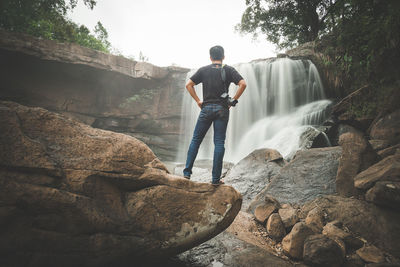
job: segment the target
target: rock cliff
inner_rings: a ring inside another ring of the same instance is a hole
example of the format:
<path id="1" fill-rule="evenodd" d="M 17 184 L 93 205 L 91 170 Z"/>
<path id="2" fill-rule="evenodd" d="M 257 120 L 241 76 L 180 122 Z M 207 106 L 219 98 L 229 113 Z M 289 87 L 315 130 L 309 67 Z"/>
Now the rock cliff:
<path id="1" fill-rule="evenodd" d="M 107 54 L 72 44 L 39 39 L 28 35 L 11 33 L 0 30 L 0 95 L 0 99 L 14 101 L 29 106 L 38 106 L 70 116 L 94 127 L 125 133 L 139 138 L 152 148 L 156 155 L 165 160 L 171 160 L 175 157 L 177 149 L 181 111 L 181 106 L 187 69 L 176 67 L 158 67 L 145 62 L 138 62 L 119 56 Z"/>
<path id="2" fill-rule="evenodd" d="M 144 143 L 127 135 L 93 128 L 61 115 L 41 108 L 31 108 L 12 102 L 0 101 L 0 205 L 0 266 L 133 266 L 143 260 L 171 256 L 195 246 L 215 236 L 230 225 L 241 208 L 242 196 L 231 187 L 192 182 L 180 177 L 169 174 L 165 166 Z"/>

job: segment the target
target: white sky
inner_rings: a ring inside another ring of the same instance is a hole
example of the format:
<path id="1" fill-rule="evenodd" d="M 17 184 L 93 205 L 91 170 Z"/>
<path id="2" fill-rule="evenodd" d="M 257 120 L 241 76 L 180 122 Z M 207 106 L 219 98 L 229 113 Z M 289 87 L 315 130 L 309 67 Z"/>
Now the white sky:
<path id="1" fill-rule="evenodd" d="M 263 36 L 256 41 L 252 40 L 251 34 L 242 36 L 234 30 L 234 26 L 239 22 L 246 7 L 245 0 L 98 0 L 95 8 L 91 10 L 84 5 L 82 0 L 70 16 L 73 21 L 85 25 L 93 31 L 97 21 L 101 21 L 109 34 L 109 42 L 125 56 L 134 56 L 138 61 L 140 51 L 149 58 L 149 62 L 159 66 L 168 66 L 174 64 L 184 67 L 197 68 L 210 63 L 209 58 L 209 48 L 215 45 L 222 45 L 225 50 L 225 63 L 233 65 L 237 63 L 248 62 L 255 59 L 273 57 L 277 52 L 272 44 L 268 43 Z"/>

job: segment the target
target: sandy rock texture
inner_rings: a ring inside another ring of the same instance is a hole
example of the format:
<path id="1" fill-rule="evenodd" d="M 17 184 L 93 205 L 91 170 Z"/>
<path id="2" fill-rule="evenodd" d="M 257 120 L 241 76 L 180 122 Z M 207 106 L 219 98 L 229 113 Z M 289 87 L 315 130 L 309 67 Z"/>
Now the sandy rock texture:
<path id="1" fill-rule="evenodd" d="M 192 182 L 180 177 L 169 174 L 165 166 L 144 143 L 127 135 L 96 129 L 41 108 L 29 108 L 12 102 L 0 101 L 0 108 L 0 265 L 39 266 L 117 266 L 132 265 L 150 257 L 157 258 L 173 255 L 195 246 L 215 236 L 229 226 L 241 208 L 242 196 L 230 186 L 215 187 L 210 184 Z"/>

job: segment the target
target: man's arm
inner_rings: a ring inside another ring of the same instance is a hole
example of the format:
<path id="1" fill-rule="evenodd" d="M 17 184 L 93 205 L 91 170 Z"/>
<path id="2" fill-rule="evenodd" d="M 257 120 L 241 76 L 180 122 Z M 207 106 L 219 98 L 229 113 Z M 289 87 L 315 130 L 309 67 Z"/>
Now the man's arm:
<path id="1" fill-rule="evenodd" d="M 189 79 L 188 83 L 186 84 L 186 88 L 192 97 L 196 102 L 199 107 L 201 108 L 203 103 L 199 98 L 196 93 L 194 87 L 195 83 L 191 80 Z"/>
<path id="2" fill-rule="evenodd" d="M 243 79 L 239 81 L 238 85 L 239 87 L 234 97 L 233 98 L 237 100 L 239 99 L 239 98 L 242 94 L 247 86 L 246 81 L 245 83 L 244 79 Z"/>

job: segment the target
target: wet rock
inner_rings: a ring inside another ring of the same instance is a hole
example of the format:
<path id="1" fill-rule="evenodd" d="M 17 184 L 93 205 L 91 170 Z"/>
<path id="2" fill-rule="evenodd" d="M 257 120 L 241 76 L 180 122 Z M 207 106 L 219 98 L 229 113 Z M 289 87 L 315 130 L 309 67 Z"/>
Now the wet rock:
<path id="1" fill-rule="evenodd" d="M 316 207 L 309 211 L 305 220 L 305 223 L 316 233 L 321 233 L 323 228 L 325 224 L 324 222 L 325 220 L 325 214 L 321 208 L 317 207 Z"/>
<path id="2" fill-rule="evenodd" d="M 325 131 L 327 127 L 323 127 L 323 126 L 317 128 L 309 126 L 306 131 L 304 131 L 300 137 L 299 143 L 299 147 L 302 149 L 317 148 L 326 147 L 330 147 L 331 145 L 330 141 L 328 137 L 325 133 L 324 131 Z"/>
<path id="3" fill-rule="evenodd" d="M 360 189 L 366 190 L 372 187 L 375 182 L 384 180 L 385 181 L 400 181 L 400 154 L 395 154 L 384 159 L 375 164 L 364 171 L 358 174 L 354 179 L 354 186 Z"/>
<path id="4" fill-rule="evenodd" d="M 322 232 L 323 234 L 336 241 L 336 237 L 344 242 L 348 252 L 354 251 L 358 249 L 363 246 L 364 243 L 359 239 L 355 237 L 350 233 L 347 232 L 335 225 L 335 222 L 330 222 L 325 225 Z"/>
<path id="5" fill-rule="evenodd" d="M 290 228 L 294 225 L 299 221 L 298 214 L 298 210 L 290 207 L 291 208 L 282 208 L 278 211 L 284 225 L 286 229 Z"/>
<path id="6" fill-rule="evenodd" d="M 291 257 L 297 259 L 301 259 L 303 256 L 303 249 L 304 241 L 308 236 L 313 235 L 313 231 L 306 224 L 302 222 L 298 222 L 300 223 L 295 224 L 290 233 L 283 238 L 282 243 L 282 247 L 284 252 Z"/>
<path id="7" fill-rule="evenodd" d="M 361 257 L 365 262 L 372 263 L 381 263 L 385 262 L 385 257 L 382 251 L 380 250 L 376 247 L 372 245 L 369 245 L 365 246 L 356 251 L 357 255 Z"/>
<path id="8" fill-rule="evenodd" d="M 276 240 L 281 240 L 286 234 L 285 227 L 283 223 L 279 214 L 275 213 L 269 217 L 266 225 L 267 231 L 270 237 Z"/>
<path id="9" fill-rule="evenodd" d="M 260 149 L 254 151 L 247 156 L 230 169 L 224 178 L 225 183 L 231 185 L 243 195 L 243 207 L 247 208 L 250 203 L 261 190 L 270 183 L 272 177 L 276 175 L 285 163 L 280 153 L 273 149 Z"/>
<path id="10" fill-rule="evenodd" d="M 269 185 L 257 195 L 257 198 L 261 198 L 266 195 L 271 195 L 281 202 L 296 204 L 302 204 L 319 196 L 327 194 L 332 194 L 336 192 L 335 187 L 335 182 L 338 162 L 341 152 L 341 147 L 330 147 L 326 148 L 318 148 L 307 150 L 297 152 L 293 160 L 283 167 L 276 176 L 273 177 Z"/>
<path id="11" fill-rule="evenodd" d="M 354 130 L 341 135 L 339 139 L 339 143 L 342 148 L 342 154 L 339 160 L 339 165 L 336 178 L 336 189 L 339 195 L 349 197 L 359 195 L 354 185 L 354 177 L 360 172 L 366 169 L 376 162 L 377 156 L 370 146 L 363 133 L 357 130 L 353 129 Z"/>
<path id="12" fill-rule="evenodd" d="M 368 190 L 365 196 L 365 199 L 376 204 L 395 209 L 400 210 L 400 182 L 382 181 L 378 181 L 372 188 Z"/>
<path id="13" fill-rule="evenodd" d="M 278 210 L 280 206 L 279 202 L 274 198 L 272 196 L 266 195 L 268 196 L 263 196 L 259 198 L 256 198 L 250 205 L 248 209 L 248 211 L 254 215 L 257 221 L 264 225 L 268 219 L 270 215 Z"/>
<path id="14" fill-rule="evenodd" d="M 341 267 L 345 256 L 342 250 L 337 243 L 333 240 L 324 235 L 310 235 L 304 242 L 304 247 L 303 258 L 306 263 L 312 266 L 334 266 Z"/>
<path id="15" fill-rule="evenodd" d="M 301 218 L 311 210 L 317 207 L 321 208 L 326 212 L 328 221 L 332 221 L 337 220 L 343 223 L 343 227 L 345 227 L 352 233 L 356 234 L 369 242 L 373 242 L 379 248 L 390 253 L 396 257 L 400 257 L 400 245 L 398 241 L 400 238 L 400 226 L 398 222 L 400 221 L 400 213 L 387 209 L 383 209 L 373 204 L 361 200 L 336 196 L 324 196 L 308 203 L 301 208 Z"/>
<path id="16" fill-rule="evenodd" d="M 183 178 L 169 174 L 165 166 L 143 142 L 129 136 L 93 128 L 40 108 L 30 108 L 11 102 L 1 101 L 0 106 L 0 122 L 1 126 L 0 143 L 0 207 L 8 207 L 10 211 L 1 213 L 5 230 L 0 232 L 0 251 L 6 256 L 1 259 L 6 266 L 88 266 L 111 265 L 122 266 L 148 258 L 161 258 L 176 254 L 195 246 L 213 237 L 229 226 L 241 208 L 241 195 L 230 186 L 215 187 L 209 184 L 194 183 Z"/>
<path id="17" fill-rule="evenodd" d="M 388 140 L 391 144 L 395 144 L 400 142 L 400 109 L 397 110 L 383 117 L 378 120 L 371 126 L 370 135 L 372 139 Z"/>

